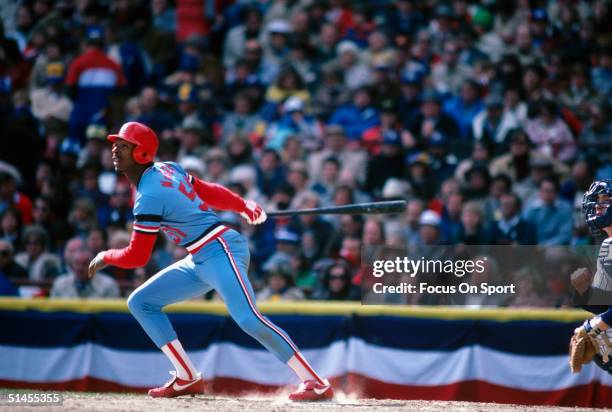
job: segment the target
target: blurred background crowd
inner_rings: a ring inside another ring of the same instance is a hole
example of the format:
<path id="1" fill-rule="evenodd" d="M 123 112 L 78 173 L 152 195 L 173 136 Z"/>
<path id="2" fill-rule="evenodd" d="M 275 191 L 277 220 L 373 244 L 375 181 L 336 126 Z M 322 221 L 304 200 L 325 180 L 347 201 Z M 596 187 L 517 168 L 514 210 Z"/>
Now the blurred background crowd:
<path id="1" fill-rule="evenodd" d="M 297 0 L 224 1 L 201 0 L 3 0 L 0 29 L 0 294 L 63 297 L 123 297 L 162 267 L 186 255 L 185 251 L 160 236 L 151 262 L 145 268 L 126 270 L 110 267 L 90 281 L 86 277 L 88 262 L 99 250 L 124 247 L 129 243 L 133 193 L 128 182 L 114 172 L 106 136 L 126 121 L 141 121 L 155 130 L 160 138 L 159 161 L 176 161 L 195 176 L 224 185 L 270 210 L 334 205 L 388 199 L 407 199 L 408 207 L 403 215 L 378 217 L 348 216 L 269 219 L 264 225 L 249 228 L 236 214 L 220 213 L 224 223 L 240 230 L 250 240 L 252 259 L 250 275 L 259 299 L 359 300 L 361 253 L 369 245 L 580 245 L 592 242 L 579 210 L 583 193 L 594 178 L 612 178 L 611 147 L 612 60 L 611 3 L 604 0 L 393 1 Z"/>

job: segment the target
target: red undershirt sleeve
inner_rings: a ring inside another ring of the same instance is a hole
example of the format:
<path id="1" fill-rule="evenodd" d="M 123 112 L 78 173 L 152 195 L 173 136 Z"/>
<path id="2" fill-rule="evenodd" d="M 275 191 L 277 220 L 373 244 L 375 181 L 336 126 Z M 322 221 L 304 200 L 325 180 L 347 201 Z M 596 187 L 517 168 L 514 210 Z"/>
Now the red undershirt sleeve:
<path id="1" fill-rule="evenodd" d="M 111 249 L 106 251 L 104 255 L 104 262 L 110 265 L 128 269 L 131 268 L 143 267 L 149 260 L 151 256 L 157 236 L 157 233 L 143 233 L 133 229 L 130 242 L 128 246 L 122 249 Z"/>
<path id="2" fill-rule="evenodd" d="M 189 175 L 190 181 L 194 189 L 200 198 L 214 209 L 238 212 L 239 214 L 245 210 L 245 201 L 239 196 L 225 187 L 218 184 L 206 182 L 196 177 Z"/>

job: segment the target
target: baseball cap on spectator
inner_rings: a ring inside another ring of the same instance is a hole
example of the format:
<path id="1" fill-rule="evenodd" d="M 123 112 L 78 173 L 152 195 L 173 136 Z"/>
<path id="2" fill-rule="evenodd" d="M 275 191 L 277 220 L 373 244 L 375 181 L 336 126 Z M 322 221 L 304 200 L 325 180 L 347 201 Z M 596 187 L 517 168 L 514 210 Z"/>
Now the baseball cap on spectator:
<path id="1" fill-rule="evenodd" d="M 267 26 L 267 31 L 272 34 L 288 34 L 292 32 L 293 31 L 290 24 L 287 21 L 283 20 L 272 20 Z"/>
<path id="2" fill-rule="evenodd" d="M 423 77 L 423 75 L 420 71 L 412 70 L 404 70 L 401 75 L 401 83 L 405 85 L 420 85 L 422 81 Z"/>
<path id="3" fill-rule="evenodd" d="M 431 210 L 426 210 L 421 213 L 421 214 L 419 218 L 419 225 L 427 225 L 437 227 L 439 227 L 441 223 L 441 217 L 435 212 Z"/>
<path id="4" fill-rule="evenodd" d="M 256 172 L 252 165 L 243 164 L 245 165 L 239 165 L 233 168 L 230 172 L 230 181 L 240 183 L 244 185 L 249 188 L 252 187 L 256 179 Z"/>
<path id="5" fill-rule="evenodd" d="M 339 43 L 336 47 L 336 52 L 338 55 L 343 53 L 346 52 L 350 52 L 356 55 L 359 51 L 359 47 L 352 41 L 348 40 L 344 40 Z"/>
<path id="6" fill-rule="evenodd" d="M 292 96 L 287 99 L 283 105 L 283 109 L 285 113 L 290 113 L 304 110 L 304 105 L 303 100 L 296 96 Z"/>
<path id="7" fill-rule="evenodd" d="M 438 5 L 435 9 L 435 13 L 436 17 L 438 17 L 449 18 L 453 16 L 453 12 L 450 6 L 446 4 L 443 3 Z"/>
<path id="8" fill-rule="evenodd" d="M 275 253 L 266 261 L 262 267 L 264 272 L 269 272 L 283 274 L 288 273 L 290 276 L 291 272 L 291 262 L 287 255 Z"/>
<path id="9" fill-rule="evenodd" d="M 548 20 L 548 16 L 547 12 L 543 9 L 539 8 L 535 8 L 531 13 L 531 17 L 530 15 L 532 21 L 547 22 Z"/>
<path id="10" fill-rule="evenodd" d="M 388 178 L 383 186 L 381 194 L 382 198 L 387 199 L 406 199 L 410 195 L 411 191 L 410 184 L 406 181 L 401 179 L 395 178 Z"/>
<path id="11" fill-rule="evenodd" d="M 439 93 L 432 89 L 429 89 L 424 91 L 421 97 L 422 102 L 433 102 L 439 104 L 441 104 L 441 98 L 439 94 Z"/>
<path id="12" fill-rule="evenodd" d="M 504 103 L 504 99 L 503 98 L 500 94 L 496 93 L 492 93 L 487 96 L 484 101 L 485 107 L 490 108 L 499 108 L 503 107 Z"/>
<path id="13" fill-rule="evenodd" d="M 47 83 L 52 84 L 57 84 L 63 82 L 65 74 L 65 65 L 60 62 L 51 62 L 46 65 L 46 76 L 45 78 Z"/>
<path id="14" fill-rule="evenodd" d="M 376 70 L 383 71 L 390 70 L 393 66 L 394 61 L 393 60 L 393 55 L 388 53 L 385 54 L 375 55 L 372 59 L 371 67 Z"/>
<path id="15" fill-rule="evenodd" d="M 188 83 L 184 83 L 179 86 L 177 93 L 177 98 L 179 103 L 197 103 L 199 99 L 196 88 L 192 85 Z"/>
<path id="16" fill-rule="evenodd" d="M 301 161 L 295 161 L 290 164 L 289 169 L 289 173 L 293 172 L 297 172 L 302 174 L 303 176 L 308 177 L 308 172 L 307 167 L 305 162 Z"/>
<path id="17" fill-rule="evenodd" d="M 185 156 L 180 160 L 179 165 L 189 173 L 198 177 L 204 176 L 205 170 L 205 165 L 203 161 L 199 158 L 195 156 Z"/>
<path id="18" fill-rule="evenodd" d="M 445 136 L 440 132 L 436 130 L 435 129 L 427 141 L 427 145 L 430 147 L 445 147 L 447 144 L 447 140 Z"/>
<path id="19" fill-rule="evenodd" d="M 0 160 L 0 174 L 5 175 L 7 175 L 13 178 L 13 179 L 19 187 L 20 186 L 23 180 L 21 175 L 17 168 L 15 167 L 11 164 L 4 161 Z"/>
<path id="20" fill-rule="evenodd" d="M 275 232 L 275 240 L 278 242 L 284 242 L 296 245 L 300 243 L 300 236 L 296 233 L 292 231 L 283 228 Z"/>
<path id="21" fill-rule="evenodd" d="M 386 130 L 382 132 L 382 143 L 386 145 L 396 146 L 397 147 L 401 147 L 402 145 L 402 140 L 400 135 L 397 131 L 393 130 Z"/>
<path id="22" fill-rule="evenodd" d="M 224 150 L 220 148 L 211 148 L 211 149 L 207 151 L 205 155 L 205 159 L 206 163 L 213 161 L 219 161 L 227 165 L 229 162 L 229 158 L 225 150 Z"/>
<path id="23" fill-rule="evenodd" d="M 60 146 L 60 154 L 65 155 L 76 156 L 74 157 L 78 156 L 81 150 L 80 144 L 76 141 L 72 139 L 68 138 L 65 138 L 62 142 Z"/>
<path id="24" fill-rule="evenodd" d="M 196 72 L 199 67 L 199 60 L 198 56 L 190 53 L 182 53 L 180 58 L 179 69 L 181 71 L 192 72 Z"/>
<path id="25" fill-rule="evenodd" d="M 199 133 L 203 133 L 205 129 L 203 122 L 196 118 L 190 117 L 186 117 L 181 123 L 180 127 L 183 131 L 190 132 Z"/>
<path id="26" fill-rule="evenodd" d="M 472 21 L 474 25 L 480 26 L 487 30 L 489 30 L 492 26 L 493 18 L 490 12 L 486 9 L 482 7 L 478 7 L 474 13 L 472 17 Z"/>
<path id="27" fill-rule="evenodd" d="M 106 125 L 93 123 L 88 125 L 86 131 L 86 135 L 87 139 L 97 139 L 106 140 L 108 133 L 107 127 L 105 126 Z"/>
<path id="28" fill-rule="evenodd" d="M 382 113 L 396 113 L 398 110 L 398 105 L 393 101 L 395 100 L 389 98 L 389 99 L 383 99 L 380 105 L 380 109 Z"/>
<path id="29" fill-rule="evenodd" d="M 12 89 L 12 82 L 10 77 L 8 76 L 3 76 L 1 77 L 0 78 L 0 95 L 7 95 L 11 93 Z"/>
<path id="30" fill-rule="evenodd" d="M 325 127 L 325 136 L 339 136 L 337 135 L 345 136 L 345 132 L 344 128 L 340 125 L 334 124 L 330 124 Z"/>
<path id="31" fill-rule="evenodd" d="M 102 26 L 96 25 L 91 25 L 87 27 L 86 34 L 86 38 L 89 40 L 97 41 L 101 41 L 103 38 L 104 34 L 104 30 Z"/>
<path id="32" fill-rule="evenodd" d="M 408 155 L 406 158 L 406 163 L 409 167 L 410 166 L 417 164 L 421 164 L 427 166 L 431 165 L 431 157 L 426 153 L 422 152 L 418 152 Z"/>
<path id="33" fill-rule="evenodd" d="M 531 158 L 529 163 L 530 167 L 536 169 L 543 169 L 548 170 L 553 168 L 553 164 L 551 160 L 547 157 L 541 156 L 537 156 L 533 158 Z"/>

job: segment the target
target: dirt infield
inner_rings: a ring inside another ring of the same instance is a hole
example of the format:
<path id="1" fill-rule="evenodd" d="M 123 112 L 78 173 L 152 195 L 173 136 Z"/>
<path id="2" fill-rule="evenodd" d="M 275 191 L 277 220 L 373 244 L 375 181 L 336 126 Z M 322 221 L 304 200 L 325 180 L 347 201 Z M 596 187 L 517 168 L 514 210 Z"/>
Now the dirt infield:
<path id="1" fill-rule="evenodd" d="M 456 412 L 495 411 L 512 412 L 595 411 L 604 409 L 550 407 L 443 401 L 419 401 L 358 399 L 338 393 L 335 400 L 313 404 L 299 404 L 288 401 L 285 393 L 274 396 L 252 396 L 240 397 L 208 396 L 186 397 L 174 399 L 151 399 L 144 395 L 85 393 L 65 392 L 62 406 L 21 406 L 0 404 L 0 411 L 50 411 L 67 412 L 98 411 L 102 412 L 119 411 L 173 412 L 190 410 L 205 411 L 279 412 L 284 411 L 314 411 L 321 412 L 344 411 L 410 411 L 417 410 L 421 412 Z"/>

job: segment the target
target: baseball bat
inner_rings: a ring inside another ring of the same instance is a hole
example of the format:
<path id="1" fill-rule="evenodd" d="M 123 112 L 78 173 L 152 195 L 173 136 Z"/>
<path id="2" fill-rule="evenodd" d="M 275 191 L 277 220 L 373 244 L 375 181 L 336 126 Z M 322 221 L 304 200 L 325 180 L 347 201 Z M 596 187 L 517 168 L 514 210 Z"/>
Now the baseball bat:
<path id="1" fill-rule="evenodd" d="M 352 204 L 340 206 L 325 207 L 305 209 L 282 210 L 267 212 L 267 215 L 271 217 L 285 216 L 304 215 L 333 214 L 349 214 L 353 215 L 360 214 L 390 214 L 403 212 L 406 208 L 407 202 L 403 200 L 399 200 L 395 201 L 388 201 L 364 203 Z"/>

